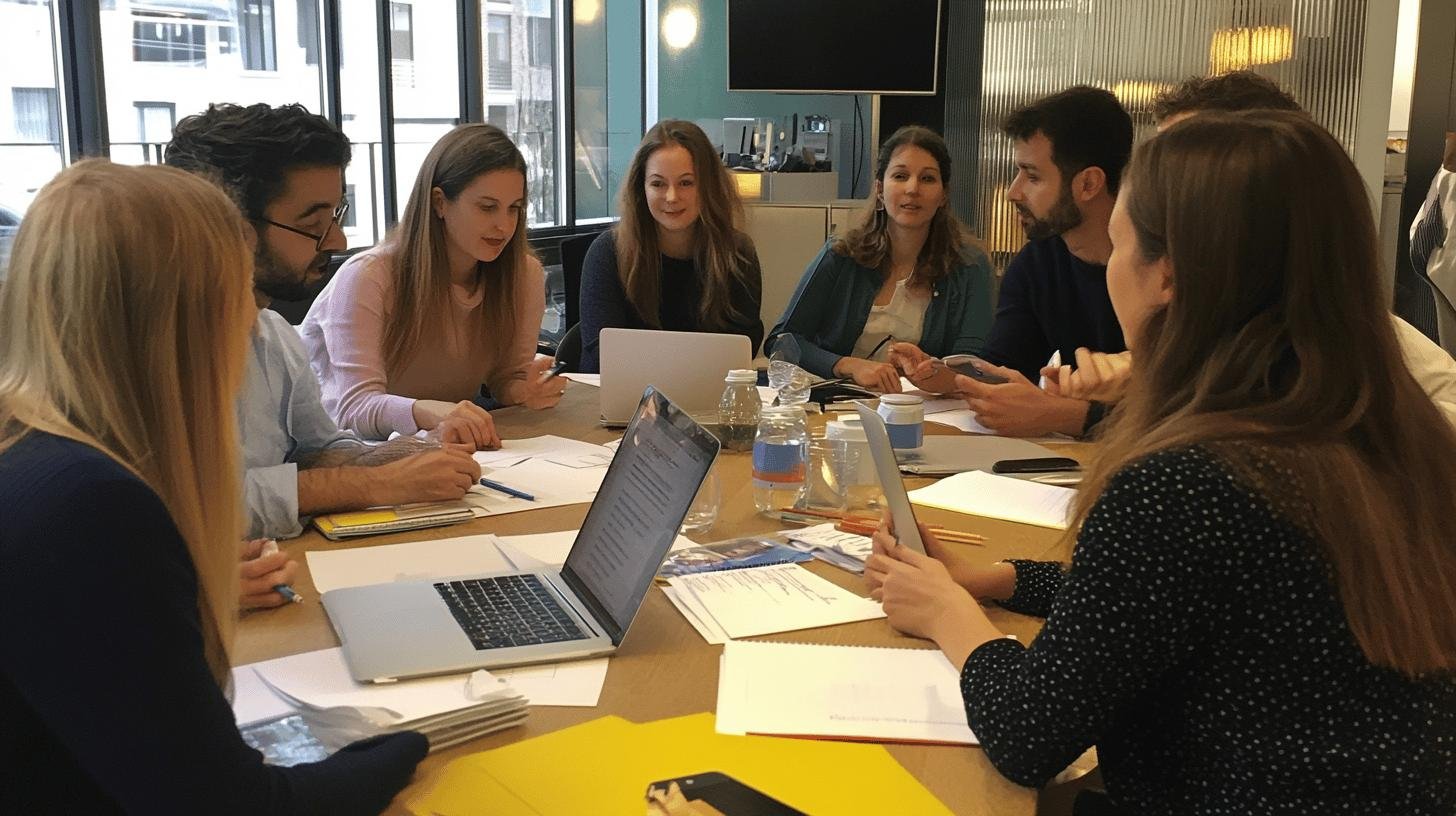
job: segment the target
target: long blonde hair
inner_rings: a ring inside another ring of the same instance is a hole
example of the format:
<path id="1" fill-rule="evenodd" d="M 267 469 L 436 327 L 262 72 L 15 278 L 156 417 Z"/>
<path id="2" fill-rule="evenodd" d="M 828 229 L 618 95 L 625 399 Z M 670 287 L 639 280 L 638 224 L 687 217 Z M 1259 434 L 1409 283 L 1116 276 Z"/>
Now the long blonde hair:
<path id="1" fill-rule="evenodd" d="M 1361 178 L 1339 142 L 1301 113 L 1258 111 L 1241 114 L 1203 113 L 1144 143 L 1133 159 L 1123 201 L 1145 260 L 1170 259 L 1175 293 L 1169 304 L 1150 315 L 1134 341 L 1136 369 L 1127 395 L 1112 417 L 1102 451 L 1079 495 L 1072 530 L 1077 529 L 1118 469 L 1158 451 L 1194 444 L 1205 446 L 1288 521 L 1306 530 L 1321 547 L 1353 635 L 1369 661 L 1413 677 L 1456 670 L 1456 546 L 1450 517 L 1456 502 L 1456 434 L 1415 381 L 1402 358 L 1380 286 L 1376 232 Z"/>
<path id="2" fill-rule="evenodd" d="M 247 339 L 257 315 L 251 286 L 252 262 L 238 211 L 221 190 L 201 178 L 172 167 L 127 167 L 99 159 L 84 161 L 61 173 L 40 192 L 28 211 L 14 243 L 8 280 L 0 292 L 0 452 L 33 430 L 85 443 L 117 460 L 158 494 L 186 543 L 197 574 L 206 658 L 220 683 L 225 679 L 238 608 L 238 543 L 243 530 L 235 401 L 243 376 Z"/>
<path id="3" fill-rule="evenodd" d="M 737 189 L 705 133 L 694 123 L 682 120 L 663 120 L 647 131 L 631 162 L 620 192 L 620 220 L 614 235 L 619 275 L 629 303 L 648 326 L 658 328 L 661 299 L 661 255 L 656 224 L 648 206 L 645 189 L 647 160 L 657 151 L 677 144 L 687 150 L 692 159 L 700 209 L 695 238 L 694 261 L 704 280 L 697 315 L 703 329 L 724 329 L 734 321 L 748 318 L 733 301 L 732 292 L 736 285 L 755 293 L 762 285 L 754 276 L 751 241 L 743 231 L 744 211 Z"/>
<path id="4" fill-rule="evenodd" d="M 463 124 L 451 130 L 433 146 L 419 170 L 402 218 L 384 242 L 393 290 L 389 318 L 381 342 L 387 376 L 396 374 L 417 351 L 428 329 L 449 313 L 449 269 L 445 223 L 433 213 L 432 190 L 438 186 L 452 202 L 477 177 L 494 170 L 516 170 L 528 179 L 526 163 L 517 147 L 504 132 L 491 124 Z M 531 317 L 514 315 L 516 292 L 533 253 L 527 241 L 525 212 L 518 217 L 515 231 L 495 262 L 477 264 L 485 297 L 480 307 L 493 334 L 505 338 L 514 337 L 517 320 Z M 491 343 L 487 371 L 493 371 L 510 343 Z"/>

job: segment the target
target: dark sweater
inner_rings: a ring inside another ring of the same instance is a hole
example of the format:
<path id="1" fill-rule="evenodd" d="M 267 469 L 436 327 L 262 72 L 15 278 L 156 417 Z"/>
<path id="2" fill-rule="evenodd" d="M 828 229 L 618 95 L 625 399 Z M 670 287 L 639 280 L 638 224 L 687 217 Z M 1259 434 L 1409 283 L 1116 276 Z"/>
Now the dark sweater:
<path id="1" fill-rule="evenodd" d="M 1077 539 L 1069 573 L 1054 563 L 1016 562 L 1016 592 L 1005 606 L 1048 619 L 1029 649 L 1011 640 L 992 640 L 973 651 L 960 676 L 969 722 L 996 768 L 1015 782 L 1040 787 L 1093 744 L 1109 796 L 1128 813 L 1271 814 L 1456 814 L 1456 678 L 1414 681 L 1369 663 L 1354 640 L 1333 587 L 1329 565 L 1310 536 L 1289 523 L 1202 447 L 1158 453 L 1118 473 L 1098 501 Z"/>
<path id="2" fill-rule="evenodd" d="M 740 316 L 723 315 L 717 326 L 706 325 L 698 315 L 703 296 L 703 275 L 693 261 L 661 256 L 660 300 L 656 326 L 650 325 L 628 300 L 618 268 L 615 243 L 615 229 L 600 234 L 590 247 L 583 265 L 580 294 L 580 331 L 582 350 L 579 371 L 589 373 L 599 372 L 599 333 L 603 328 L 656 329 L 671 331 L 740 334 L 750 339 L 752 354 L 756 354 L 763 337 L 763 324 L 760 316 L 762 280 L 757 254 L 745 237 L 744 253 L 751 259 L 746 284 L 734 284 L 729 300 Z"/>
<path id="3" fill-rule="evenodd" d="M 1060 351 L 1062 364 L 1075 365 L 1075 351 L 1079 346 L 1106 353 L 1119 353 L 1127 348 L 1107 291 L 1105 266 L 1086 263 L 1072 255 L 1061 236 L 1028 242 L 1009 264 L 1001 282 L 999 298 L 989 337 L 980 354 L 990 362 L 1018 370 L 1034 383 L 1054 351 Z"/>
<path id="4" fill-rule="evenodd" d="M 862 265 L 833 251 L 835 240 L 829 240 L 810 263 L 784 313 L 772 331 L 765 351 L 771 353 L 784 342 L 781 338 L 792 337 L 798 353 L 797 364 L 809 372 L 825 378 L 834 378 L 834 365 L 852 352 L 863 331 L 875 299 L 885 280 L 885 273 Z M 931 286 L 931 296 L 925 311 L 922 333 L 916 345 L 930 355 L 938 357 L 978 351 L 985 339 L 990 319 L 994 273 L 984 252 L 968 246 L 962 253 L 961 262 Z"/>
<path id="5" fill-rule="evenodd" d="M 194 568 L 186 546 L 157 494 L 113 460 L 90 447 L 47 434 L 30 433 L 0 456 L 0 667 L 0 758 L 5 781 L 0 787 L 0 813 L 291 814 L 359 814 L 380 812 L 409 780 L 428 747 L 422 735 L 408 733 L 354 744 L 322 762 L 290 768 L 265 766 L 259 753 L 242 742 L 228 703 L 205 663 Z"/>

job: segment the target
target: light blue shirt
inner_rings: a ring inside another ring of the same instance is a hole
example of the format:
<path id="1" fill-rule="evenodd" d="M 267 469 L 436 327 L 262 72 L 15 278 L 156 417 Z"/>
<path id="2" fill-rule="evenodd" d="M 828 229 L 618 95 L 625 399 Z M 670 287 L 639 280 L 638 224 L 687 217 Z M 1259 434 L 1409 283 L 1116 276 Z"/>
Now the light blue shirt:
<path id="1" fill-rule="evenodd" d="M 341 431 L 322 406 L 320 389 L 297 331 L 278 313 L 265 309 L 260 312 L 252 338 L 244 390 L 238 401 L 240 436 L 246 468 L 245 491 L 248 519 L 248 537 L 292 537 L 301 533 L 306 520 L 299 517 L 297 459 L 323 449 L 366 444 L 350 432 Z"/>

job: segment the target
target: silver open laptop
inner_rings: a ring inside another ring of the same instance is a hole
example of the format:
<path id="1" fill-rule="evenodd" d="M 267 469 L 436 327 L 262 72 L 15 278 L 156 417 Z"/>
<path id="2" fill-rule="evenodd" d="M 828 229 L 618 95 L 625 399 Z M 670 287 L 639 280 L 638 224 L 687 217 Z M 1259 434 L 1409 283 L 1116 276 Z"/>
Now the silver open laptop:
<path id="1" fill-rule="evenodd" d="M 322 602 L 340 640 L 352 677 L 361 682 L 383 682 L 405 677 L 596 656 L 614 651 L 621 643 L 720 447 L 716 439 L 660 393 L 650 387 L 643 396 L 561 570 L 505 573 L 347 588 L 323 593 Z"/>
<path id="2" fill-rule="evenodd" d="M 650 385 L 665 394 L 686 413 L 695 414 L 715 411 L 724 388 L 724 378 L 729 370 L 751 368 L 752 350 L 749 340 L 742 335 L 609 328 L 601 330 L 599 337 L 601 421 L 607 427 L 626 426 L 644 388 Z"/>

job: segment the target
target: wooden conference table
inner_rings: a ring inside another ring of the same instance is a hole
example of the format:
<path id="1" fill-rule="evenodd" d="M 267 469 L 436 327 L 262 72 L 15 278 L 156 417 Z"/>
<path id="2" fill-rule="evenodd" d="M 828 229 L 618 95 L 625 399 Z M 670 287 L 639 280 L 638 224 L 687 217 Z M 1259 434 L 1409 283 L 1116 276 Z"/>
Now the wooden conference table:
<path id="1" fill-rule="evenodd" d="M 598 707 L 535 707 L 524 725 L 432 754 L 421 764 L 414 781 L 395 801 L 388 813 L 406 813 L 403 803 L 428 786 L 437 771 L 454 758 L 558 730 L 610 714 L 641 722 L 714 710 L 720 647 L 708 645 L 656 587 L 649 593 L 620 650 L 613 656 Z M 245 615 L 239 628 L 234 661 L 243 664 L 339 645 L 322 609 L 304 555 L 307 551 L 386 544 L 486 533 L 510 535 L 577 529 L 590 506 L 582 504 L 484 518 L 453 526 L 332 543 L 313 530 L 280 545 L 301 566 L 293 585 L 308 601 Z M 998 774 L 978 747 L 887 745 L 898 761 L 956 814 L 1034 814 L 1037 792 L 1010 783 Z M 604 444 L 621 434 L 598 426 L 598 388 L 574 383 L 554 410 L 536 411 L 516 407 L 495 411 L 496 425 L 506 439 L 551 434 Z M 921 520 L 985 535 L 987 545 L 968 548 L 972 556 L 986 563 L 1012 557 L 1058 559 L 1060 533 L 1050 530 L 918 507 Z M 770 532 L 787 526 L 755 514 L 749 480 L 750 454 L 724 451 L 718 462 L 723 497 L 718 521 L 699 543 L 735 536 Z M 884 619 L 769 636 L 762 639 L 837 644 L 933 648 L 933 643 L 897 634 Z M 1027 643 L 1040 626 L 1038 621 L 989 606 L 990 620 Z M 804 565 L 816 573 L 864 595 L 862 578 L 815 560 Z M 944 426 L 927 424 L 927 432 L 957 432 Z M 863 780 L 825 780 L 826 784 L 860 784 Z M 1076 457 L 1079 447 L 1072 443 L 1064 453 Z M 929 479 L 914 479 L 911 486 L 927 484 Z"/>

